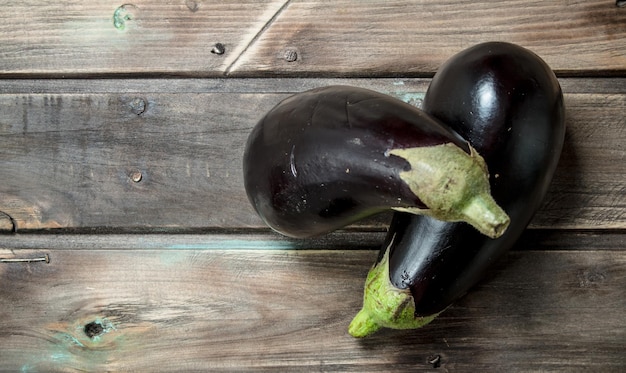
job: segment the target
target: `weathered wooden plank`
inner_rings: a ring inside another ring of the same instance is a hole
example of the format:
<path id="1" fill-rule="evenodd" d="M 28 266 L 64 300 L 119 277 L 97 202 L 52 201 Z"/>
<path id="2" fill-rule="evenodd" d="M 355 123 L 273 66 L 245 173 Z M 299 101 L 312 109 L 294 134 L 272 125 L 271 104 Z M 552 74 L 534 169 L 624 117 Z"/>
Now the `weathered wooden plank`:
<path id="1" fill-rule="evenodd" d="M 19 3 L 3 1 L 0 5 L 0 44 L 4 45 L 0 53 L 0 74 L 24 75 L 29 74 L 64 76 L 91 74 L 133 74 L 140 73 L 186 75 L 221 75 L 243 51 L 265 24 L 283 5 L 283 0 L 217 1 L 197 1 L 191 0 L 172 2 L 137 0 L 138 1 L 113 3 L 109 1 L 24 1 Z M 223 48 L 223 54 L 216 48 L 218 42 Z"/>
<path id="2" fill-rule="evenodd" d="M 360 305 L 364 277 L 377 252 L 367 250 L 345 251 L 95 250 L 2 250 L 0 257 L 37 257 L 49 253 L 50 263 L 1 263 L 0 273 L 0 370 L 5 371 L 317 371 L 439 371 L 497 371 L 587 371 L 622 372 L 626 367 L 626 260 L 624 251 L 513 251 L 486 275 L 487 279 L 432 323 L 419 331 L 383 331 L 362 342 L 347 336 L 346 327 Z"/>
<path id="3" fill-rule="evenodd" d="M 626 33 L 626 12 L 610 1 L 577 1 L 573 2 L 532 0 L 453 2 L 429 1 L 366 1 L 340 0 L 329 4 L 322 1 L 293 1 L 232 69 L 231 75 L 285 74 L 360 75 L 422 75 L 434 72 L 450 56 L 474 44 L 496 40 L 517 43 L 538 53 L 560 74 L 591 73 L 602 71 L 624 71 L 626 64 L 624 37 Z M 292 62 L 294 51 L 299 58 Z"/>
<path id="4" fill-rule="evenodd" d="M 583 230 L 579 231 L 567 230 L 533 229 L 527 229 L 521 236 L 511 250 L 526 250 L 530 249 L 539 250 L 626 250 L 626 231 L 622 230 L 605 230 L 589 231 Z"/>
<path id="5" fill-rule="evenodd" d="M 626 221 L 626 176 L 626 136 L 626 101 L 622 101 L 621 97 L 613 95 L 587 95 L 573 94 L 566 97 L 566 118 L 567 129 L 564 148 L 551 190 L 540 213 L 533 225 L 561 227 L 572 226 L 569 214 L 574 213 L 585 217 L 586 224 L 592 226 L 600 222 L 607 227 L 623 228 Z M 591 202 L 597 198 L 595 190 L 604 189 L 601 193 L 608 198 L 602 202 L 603 208 Z M 606 109 L 614 99 L 620 101 L 621 108 L 611 112 Z M 566 207 L 573 198 L 579 207 L 573 212 Z M 608 138 L 595 142 L 609 133 L 618 141 L 612 143 Z"/>
<path id="6" fill-rule="evenodd" d="M 565 74 L 603 74 L 626 71 L 626 11 L 609 0 L 582 1 L 494 0 L 475 2 L 407 1 L 291 1 L 287 0 L 241 1 L 196 1 L 162 2 L 141 0 L 125 3 L 63 1 L 32 1 L 2 2 L 0 16 L 0 74 L 11 75 L 71 76 L 101 74 L 160 74 L 200 76 L 235 75 L 241 76 L 318 74 L 325 75 L 375 76 L 432 74 L 444 60 L 460 50 L 476 43 L 489 40 L 502 40 L 514 42 L 537 51 L 557 72 Z M 216 43 L 224 44 L 224 54 L 216 54 L 211 52 Z M 284 56 L 295 51 L 298 57 L 291 62 Z"/>
<path id="7" fill-rule="evenodd" d="M 4 90 L 0 97 L 0 210 L 13 219 L 18 229 L 69 228 L 162 229 L 259 228 L 263 226 L 250 207 L 242 187 L 241 160 L 247 133 L 263 114 L 288 94 L 281 92 L 279 79 L 271 94 L 253 90 L 268 83 L 252 81 L 247 89 L 245 80 L 233 85 L 230 92 L 218 82 L 204 81 L 204 88 L 197 82 L 188 84 L 185 80 L 177 80 L 179 90 L 169 87 L 166 93 L 140 90 L 136 82 L 132 91 L 115 93 L 115 81 L 99 86 L 100 93 L 78 92 L 86 87 L 84 81 L 71 93 L 62 93 L 73 88 L 66 86 L 58 93 L 39 85 L 45 93 L 12 93 Z M 579 229 L 625 227 L 626 166 L 624 160 L 626 97 L 624 93 L 566 93 L 568 133 L 563 156 L 553 186 L 544 206 L 531 225 L 535 227 Z M 417 104 L 427 85 L 427 81 L 369 80 L 366 86 Z M 362 229 L 381 229 L 388 221 L 388 215 L 358 224 Z M 287 93 L 298 89 L 288 79 L 283 88 Z M 317 86 L 336 81 L 317 80 Z M 312 81 L 304 81 L 304 87 L 316 86 Z M 218 92 L 203 92 L 217 87 Z M 351 80 L 340 80 L 350 85 Z"/>

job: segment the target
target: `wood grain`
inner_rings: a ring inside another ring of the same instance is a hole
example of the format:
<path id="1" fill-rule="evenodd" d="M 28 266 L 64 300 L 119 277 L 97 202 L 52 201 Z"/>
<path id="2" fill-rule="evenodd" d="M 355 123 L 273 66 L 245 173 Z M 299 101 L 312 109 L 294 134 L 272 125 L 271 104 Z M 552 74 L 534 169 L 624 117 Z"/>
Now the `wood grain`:
<path id="1" fill-rule="evenodd" d="M 338 82 L 372 88 L 418 104 L 427 86 L 428 80 L 335 80 L 286 81 L 283 86 L 279 79 L 273 83 L 231 79 L 227 81 L 149 81 L 142 86 L 141 81 L 113 80 L 95 83 L 92 89 L 84 82 L 76 81 L 77 87 L 63 80 L 34 84 L 30 89 L 41 89 L 42 93 L 26 93 L 23 87 L 12 93 L 15 81 L 0 89 L 0 210 L 14 219 L 18 230 L 52 228 L 80 228 L 146 230 L 264 228 L 263 224 L 252 210 L 243 189 L 241 162 L 246 136 L 262 115 L 291 92 Z M 626 98 L 621 81 L 597 84 L 609 86 L 615 93 L 586 93 L 585 82 L 581 88 L 564 78 L 564 86 L 576 93 L 566 92 L 567 130 L 565 149 L 551 189 L 543 207 L 532 223 L 533 227 L 575 229 L 626 228 L 626 193 L 625 134 Z M 388 214 L 358 224 L 357 229 L 381 229 L 389 222 Z M 259 91 L 272 84 L 272 92 Z"/>
<path id="2" fill-rule="evenodd" d="M 132 1 L 0 1 L 0 259 L 24 259 L 20 262 L 0 261 L 0 372 L 146 371 L 151 372 L 399 372 L 626 372 L 626 73 L 626 9 L 612 1 L 490 0 L 469 2 L 413 1 L 226 0 Z M 242 186 L 241 158 L 248 132 L 266 111 L 290 94 L 325 85 L 346 84 L 377 90 L 418 106 L 435 70 L 457 51 L 487 40 L 511 41 L 535 51 L 557 72 L 565 94 L 567 130 L 565 147 L 551 188 L 541 209 L 513 249 L 485 274 L 484 280 L 429 325 L 413 332 L 384 330 L 363 341 L 348 336 L 346 327 L 360 307 L 365 275 L 375 259 L 392 214 L 382 214 L 326 236 L 305 240 L 288 239 L 270 231 L 252 211 Z"/>
<path id="3" fill-rule="evenodd" d="M 626 13 L 609 1 L 577 1 L 573 2 L 528 0 L 463 2 L 419 1 L 378 1 L 356 2 L 349 0 L 340 0 L 329 4 L 318 1 L 294 1 L 263 35 L 244 57 L 235 72 L 243 75 L 274 74 L 301 74 L 378 76 L 382 75 L 417 76 L 432 73 L 450 56 L 474 44 L 493 40 L 513 42 L 536 51 L 558 74 L 602 74 L 608 71 L 624 71 L 626 64 L 626 54 L 617 51 L 624 50 L 624 40 Z M 286 62 L 280 51 L 296 50 L 300 59 L 294 62 Z"/>
<path id="4" fill-rule="evenodd" d="M 221 75 L 245 48 L 273 14 L 283 5 L 283 1 L 269 0 L 234 1 L 195 1 L 161 2 L 145 0 L 131 2 L 89 1 L 44 1 L 2 2 L 0 16 L 0 42 L 3 46 L 0 56 L 0 72 L 4 74 L 21 75 L 29 74 L 55 76 L 106 74 L 118 75 L 147 73 L 165 75 Z M 221 43 L 225 50 L 223 54 L 211 53 L 216 43 Z"/>
<path id="5" fill-rule="evenodd" d="M 622 251 L 514 251 L 488 273 L 486 280 L 427 327 L 414 331 L 383 331 L 361 342 L 346 334 L 348 322 L 360 306 L 362 287 L 366 272 L 376 256 L 376 251 L 263 250 L 49 250 L 50 263 L 8 264 L 0 265 L 0 346 L 0 370 L 5 371 L 254 371 L 434 371 L 432 357 L 439 355 L 439 371 L 596 371 L 617 372 L 626 368 L 626 287 L 626 254 Z M 37 257 L 43 250 L 0 250 L 0 257 Z"/>
<path id="6" fill-rule="evenodd" d="M 136 75 L 219 76 L 299 76 L 305 75 L 328 76 L 429 76 L 451 55 L 473 44 L 489 40 L 510 41 L 532 49 L 544 58 L 559 74 L 570 75 L 588 74 L 599 75 L 623 73 L 626 69 L 626 11 L 607 0 L 584 1 L 494 0 L 466 2 L 416 1 L 332 1 L 212 1 L 190 0 L 174 2 L 139 0 L 127 3 L 62 1 L 1 2 L 0 23 L 0 74 L 7 76 L 53 76 Z M 211 51 L 216 43 L 224 44 L 225 52 L 217 55 Z M 288 52 L 297 52 L 297 58 L 291 63 L 284 58 Z"/>

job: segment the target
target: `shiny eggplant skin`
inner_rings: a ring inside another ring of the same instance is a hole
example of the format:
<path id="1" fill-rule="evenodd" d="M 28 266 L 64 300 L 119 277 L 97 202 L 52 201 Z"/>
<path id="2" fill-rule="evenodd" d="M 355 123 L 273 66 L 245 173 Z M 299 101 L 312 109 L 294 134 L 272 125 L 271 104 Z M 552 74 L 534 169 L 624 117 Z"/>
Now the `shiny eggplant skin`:
<path id="1" fill-rule="evenodd" d="M 426 93 L 422 108 L 460 134 L 485 157 L 490 173 L 491 190 L 495 200 L 509 214 L 511 221 L 509 228 L 496 240 L 480 234 L 471 226 L 462 222 L 445 222 L 424 216 L 395 213 L 378 260 L 369 272 L 365 285 L 363 307 L 350 324 L 349 333 L 356 337 L 364 337 L 383 327 L 399 329 L 415 329 L 427 324 L 465 293 L 483 277 L 486 269 L 515 243 L 540 205 L 550 183 L 561 152 L 565 133 L 563 97 L 559 83 L 550 68 L 534 53 L 513 44 L 494 42 L 477 45 L 459 53 L 446 62 L 435 75 Z"/>
<path id="2" fill-rule="evenodd" d="M 245 188 L 252 205 L 267 225 L 276 231 L 288 236 L 301 238 L 325 234 L 373 214 L 392 208 L 415 212 L 432 211 L 432 203 L 426 204 L 423 193 L 419 196 L 407 181 L 404 174 L 411 173 L 412 165 L 408 157 L 402 157 L 403 151 L 450 148 L 475 163 L 474 168 L 480 171 L 482 193 L 488 194 L 488 179 L 482 158 L 458 135 L 420 110 L 392 97 L 366 89 L 344 86 L 330 86 L 299 93 L 282 101 L 266 114 L 251 132 L 246 145 L 243 163 Z"/>
<path id="3" fill-rule="evenodd" d="M 389 270 L 391 283 L 398 288 L 409 288 L 414 300 L 416 315 L 421 316 L 437 314 L 459 298 L 481 279 L 487 267 L 513 246 L 541 204 L 550 183 L 559 159 L 564 140 L 565 131 L 563 98 L 559 82 L 547 64 L 532 52 L 517 45 L 500 42 L 492 42 L 477 45 L 459 53 L 444 64 L 434 77 L 425 96 L 422 108 L 460 134 L 485 158 L 489 169 L 492 195 L 510 216 L 511 223 L 507 231 L 497 239 L 487 238 L 465 223 L 442 222 L 428 217 L 394 213 L 386 245 L 393 237 L 394 242 L 389 249 Z"/>

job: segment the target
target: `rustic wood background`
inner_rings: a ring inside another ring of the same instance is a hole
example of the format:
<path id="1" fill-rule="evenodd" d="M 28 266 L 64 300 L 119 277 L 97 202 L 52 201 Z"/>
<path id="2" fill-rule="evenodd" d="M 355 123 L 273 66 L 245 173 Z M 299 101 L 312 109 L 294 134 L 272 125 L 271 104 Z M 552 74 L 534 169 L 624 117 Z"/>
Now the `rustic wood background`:
<path id="1" fill-rule="evenodd" d="M 101 1 L 0 1 L 0 261 L 0 356 L 0 372 L 100 371 L 338 371 L 529 372 L 626 372 L 626 10 L 612 1 L 482 1 L 478 2 L 314 0 L 306 1 L 139 1 L 124 4 Z M 314 87 L 340 83 L 374 89 L 418 105 L 437 67 L 453 54 L 476 43 L 491 40 L 511 41 L 535 51 L 555 70 L 565 93 L 567 132 L 563 155 L 545 203 L 516 247 L 485 275 L 485 280 L 431 324 L 418 331 L 383 331 L 365 340 L 354 340 L 345 330 L 360 306 L 364 278 L 377 253 L 390 215 L 383 214 L 319 239 L 295 241 L 271 233 L 254 213 L 242 188 L 241 159 L 247 134 L 265 112 L 287 95 Z"/>

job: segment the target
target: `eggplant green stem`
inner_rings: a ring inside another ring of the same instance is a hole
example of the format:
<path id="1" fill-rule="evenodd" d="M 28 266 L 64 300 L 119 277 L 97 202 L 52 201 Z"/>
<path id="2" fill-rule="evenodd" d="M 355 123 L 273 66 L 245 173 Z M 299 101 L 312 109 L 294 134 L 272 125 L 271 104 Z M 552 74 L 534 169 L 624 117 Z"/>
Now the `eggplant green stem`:
<path id="1" fill-rule="evenodd" d="M 363 306 L 351 322 L 348 329 L 349 334 L 357 338 L 363 338 L 375 332 L 383 327 L 395 329 L 416 329 L 431 322 L 438 314 L 423 316 L 415 316 L 414 300 L 409 289 L 399 289 L 393 286 L 389 278 L 389 248 L 393 243 L 393 238 L 382 260 L 372 267 L 368 274 L 365 285 L 363 302 Z"/>
<path id="2" fill-rule="evenodd" d="M 412 213 L 429 215 L 437 219 L 445 221 L 464 221 L 472 225 L 482 233 L 492 238 L 496 238 L 502 235 L 510 223 L 510 219 L 503 209 L 499 207 L 490 194 L 489 174 L 484 159 L 470 146 L 470 155 L 457 146 L 451 143 L 441 145 L 391 150 L 388 153 L 403 158 L 410 164 L 411 169 L 400 173 L 400 176 L 418 198 L 426 205 L 428 209 L 396 207 L 394 210 Z"/>
<path id="3" fill-rule="evenodd" d="M 482 233 L 492 238 L 500 237 L 508 227 L 510 220 L 508 216 L 496 203 L 490 195 L 477 195 L 468 202 L 462 211 L 464 220 L 476 228 Z"/>

